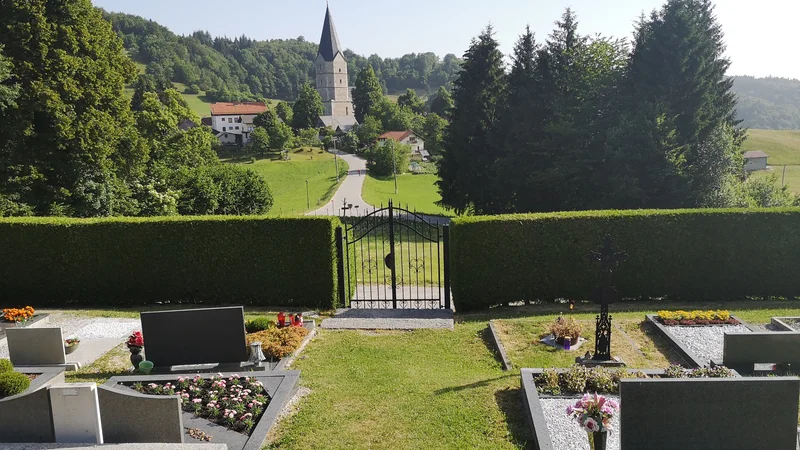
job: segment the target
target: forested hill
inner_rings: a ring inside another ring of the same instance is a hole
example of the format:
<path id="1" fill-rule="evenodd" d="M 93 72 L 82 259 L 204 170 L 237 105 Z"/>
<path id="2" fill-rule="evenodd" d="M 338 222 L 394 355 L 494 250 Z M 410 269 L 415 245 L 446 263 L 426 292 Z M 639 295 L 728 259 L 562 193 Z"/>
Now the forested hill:
<path id="1" fill-rule="evenodd" d="M 261 97 L 294 100 L 301 84 L 314 80 L 313 62 L 317 55 L 317 45 L 302 38 L 283 40 L 255 41 L 244 36 L 232 39 L 224 37 L 213 37 L 207 32 L 198 31 L 189 36 L 179 36 L 155 22 L 138 16 L 103 11 L 104 17 L 111 22 L 114 30 L 123 40 L 125 47 L 136 61 L 147 65 L 147 71 L 159 79 L 182 83 L 196 91 L 206 91 L 208 97 L 216 101 L 255 100 Z M 381 58 L 375 54 L 367 58 L 346 50 L 345 55 L 347 59 L 352 83 L 357 73 L 368 64 L 372 65 L 380 82 L 386 93 L 402 93 L 408 88 L 431 92 L 452 81 L 460 67 L 460 59 L 450 53 L 442 59 L 432 53 L 409 54 L 399 58 Z"/>
<path id="2" fill-rule="evenodd" d="M 733 92 L 738 95 L 739 101 L 737 106 L 738 118 L 744 121 L 742 125 L 750 128 L 769 129 L 800 129 L 800 80 L 774 77 L 758 78 L 747 76 L 734 76 Z"/>

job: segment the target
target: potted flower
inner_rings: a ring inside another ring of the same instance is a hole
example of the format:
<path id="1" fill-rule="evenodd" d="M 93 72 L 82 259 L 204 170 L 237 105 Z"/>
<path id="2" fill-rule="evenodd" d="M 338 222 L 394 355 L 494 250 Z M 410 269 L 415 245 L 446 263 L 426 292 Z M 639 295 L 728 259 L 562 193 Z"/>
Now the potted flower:
<path id="1" fill-rule="evenodd" d="M 582 325 L 573 318 L 564 319 L 564 317 L 560 316 L 550 325 L 550 331 L 555 341 L 558 345 L 565 346 L 565 338 L 569 338 L 572 345 L 577 345 L 579 341 L 582 329 Z"/>
<path id="2" fill-rule="evenodd" d="M 65 353 L 66 354 L 70 354 L 74 352 L 79 346 L 80 342 L 81 342 L 79 338 L 69 338 L 64 341 Z"/>
<path id="3" fill-rule="evenodd" d="M 615 400 L 608 399 L 601 395 L 587 393 L 579 400 L 573 406 L 569 406 L 566 411 L 568 416 L 575 419 L 578 423 L 587 433 L 591 450 L 606 450 L 607 433 L 610 429 L 610 421 L 619 410 L 619 405 Z"/>
<path id="4" fill-rule="evenodd" d="M 139 363 L 143 361 L 144 357 L 140 354 L 143 348 L 144 343 L 142 334 L 140 331 L 136 331 L 129 336 L 127 342 L 127 346 L 131 353 L 130 360 L 135 370 L 139 367 Z"/>

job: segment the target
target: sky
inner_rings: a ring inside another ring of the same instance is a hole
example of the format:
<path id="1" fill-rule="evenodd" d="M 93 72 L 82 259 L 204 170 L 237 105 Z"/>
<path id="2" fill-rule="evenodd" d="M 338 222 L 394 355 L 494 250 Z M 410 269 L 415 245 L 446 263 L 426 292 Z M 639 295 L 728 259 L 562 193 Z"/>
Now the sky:
<path id="1" fill-rule="evenodd" d="M 529 24 L 539 40 L 544 40 L 553 28 L 553 24 L 569 5 L 578 13 L 580 33 L 630 38 L 634 23 L 642 12 L 649 12 L 663 4 L 664 0 L 356 0 L 330 0 L 330 6 L 342 46 L 364 56 L 398 57 L 408 53 L 433 52 L 440 56 L 451 53 L 461 56 L 469 45 L 470 40 L 491 22 L 504 52 L 510 54 L 518 37 Z M 326 5 L 325 0 L 255 0 L 248 2 L 232 2 L 220 0 L 93 0 L 94 4 L 107 10 L 139 15 L 156 21 L 178 34 L 189 34 L 196 30 L 207 30 L 214 36 L 234 37 L 244 35 L 259 40 L 295 38 L 303 35 L 308 41 L 319 42 Z M 724 31 L 728 57 L 733 61 L 728 75 L 774 76 L 800 79 L 800 58 L 796 58 L 797 26 L 796 18 L 800 13 L 800 0 L 717 0 L 716 13 Z"/>

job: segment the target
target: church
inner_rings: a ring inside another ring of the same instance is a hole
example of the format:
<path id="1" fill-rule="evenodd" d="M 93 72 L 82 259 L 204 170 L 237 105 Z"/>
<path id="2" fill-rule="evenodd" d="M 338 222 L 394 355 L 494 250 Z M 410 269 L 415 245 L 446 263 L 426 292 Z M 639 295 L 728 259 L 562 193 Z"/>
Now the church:
<path id="1" fill-rule="evenodd" d="M 332 127 L 338 134 L 350 132 L 358 123 L 355 118 L 354 111 L 349 83 L 347 63 L 340 43 L 329 7 L 327 7 L 317 58 L 315 62 L 316 74 L 316 87 L 321 97 L 324 108 L 323 115 L 319 117 L 318 126 L 323 127 Z"/>

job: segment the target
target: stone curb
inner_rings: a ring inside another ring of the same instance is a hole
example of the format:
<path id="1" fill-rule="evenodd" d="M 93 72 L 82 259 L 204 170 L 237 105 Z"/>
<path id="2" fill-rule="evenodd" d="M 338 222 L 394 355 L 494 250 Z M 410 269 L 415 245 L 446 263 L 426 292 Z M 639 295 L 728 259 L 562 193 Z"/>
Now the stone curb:
<path id="1" fill-rule="evenodd" d="M 494 326 L 494 320 L 490 320 L 489 325 L 490 335 L 500 357 L 503 366 L 503 370 L 507 371 L 512 369 L 512 364 L 510 360 L 507 355 L 503 345 Z"/>
<path id="2" fill-rule="evenodd" d="M 277 421 L 281 411 L 294 395 L 299 381 L 300 371 L 280 370 L 282 371 L 248 373 L 247 375 L 259 379 L 263 384 L 265 378 L 282 378 L 271 396 L 271 400 L 266 410 L 241 450 L 259 450 L 265 446 L 268 434 Z M 103 386 L 119 389 L 118 384 L 138 382 L 144 383 L 151 382 L 173 381 L 182 376 L 190 378 L 198 374 L 194 373 L 180 374 L 171 374 L 140 376 L 119 376 L 110 378 Z M 222 377 L 230 377 L 234 373 L 223 373 Z M 206 378 L 217 374 L 200 374 Z"/>
<path id="3" fill-rule="evenodd" d="M 520 370 L 521 374 L 521 393 L 524 405 L 525 417 L 533 436 L 533 448 L 536 450 L 555 450 L 552 443 L 545 418 L 539 401 L 539 396 L 533 378 L 535 369 L 526 369 L 524 368 Z"/>
<path id="4" fill-rule="evenodd" d="M 791 319 L 800 319 L 796 317 L 771 317 L 771 325 L 776 328 L 777 328 L 781 331 L 791 332 L 798 331 L 789 326 L 785 321 L 784 323 L 783 319 L 793 318 Z"/>

